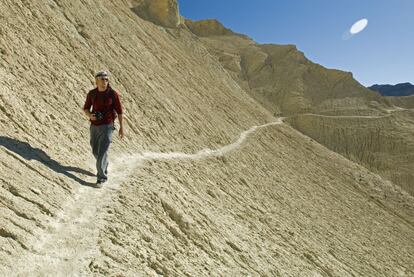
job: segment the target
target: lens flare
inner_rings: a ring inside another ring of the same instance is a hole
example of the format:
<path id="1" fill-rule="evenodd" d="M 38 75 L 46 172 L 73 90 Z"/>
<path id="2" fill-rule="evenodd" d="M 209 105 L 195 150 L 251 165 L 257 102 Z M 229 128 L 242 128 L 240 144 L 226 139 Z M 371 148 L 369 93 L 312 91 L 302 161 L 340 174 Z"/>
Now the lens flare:
<path id="1" fill-rule="evenodd" d="M 354 23 L 351 28 L 350 31 L 351 34 L 356 34 L 364 30 L 368 24 L 368 20 L 364 18 Z"/>
<path id="2" fill-rule="evenodd" d="M 347 30 L 342 34 L 342 38 L 343 40 L 347 40 L 351 38 L 355 35 L 361 32 L 367 27 L 368 23 L 368 19 L 364 18 L 360 20 L 359 20 L 353 24 L 349 30 Z"/>

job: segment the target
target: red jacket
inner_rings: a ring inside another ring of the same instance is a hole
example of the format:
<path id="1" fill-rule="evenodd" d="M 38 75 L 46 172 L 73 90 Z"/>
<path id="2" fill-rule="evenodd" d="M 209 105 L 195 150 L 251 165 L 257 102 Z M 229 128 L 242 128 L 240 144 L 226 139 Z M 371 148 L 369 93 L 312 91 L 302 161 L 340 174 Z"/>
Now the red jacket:
<path id="1" fill-rule="evenodd" d="M 101 120 L 96 120 L 94 121 L 90 120 L 91 124 L 96 125 L 109 124 L 115 120 L 115 111 L 118 114 L 123 114 L 123 109 L 120 100 L 119 94 L 108 85 L 107 91 L 101 92 L 96 88 L 88 92 L 86 100 L 83 109 L 88 109 L 89 111 L 91 106 L 93 107 L 91 113 L 99 111 L 104 113 L 104 118 Z M 113 108 L 111 93 L 111 89 L 115 95 L 115 110 Z M 94 93 L 96 95 L 95 99 L 91 99 Z"/>

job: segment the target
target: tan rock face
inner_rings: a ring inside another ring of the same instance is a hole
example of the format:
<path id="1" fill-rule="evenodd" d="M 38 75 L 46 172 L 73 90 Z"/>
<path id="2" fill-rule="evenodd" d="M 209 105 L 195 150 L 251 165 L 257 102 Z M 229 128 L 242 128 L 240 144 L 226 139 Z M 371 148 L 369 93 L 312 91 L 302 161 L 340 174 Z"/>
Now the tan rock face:
<path id="1" fill-rule="evenodd" d="M 396 110 L 388 115 L 382 116 L 331 116 L 307 114 L 298 115 L 288 119 L 293 127 L 336 152 L 341 154 L 350 159 L 364 165 L 371 170 L 378 173 L 385 178 L 400 186 L 409 193 L 414 195 L 414 186 L 412 180 L 414 180 L 414 112 L 409 110 Z"/>
<path id="2" fill-rule="evenodd" d="M 405 108 L 414 108 L 414 97 L 383 97 L 359 84 L 353 77 L 352 73 L 334 69 L 328 69 L 307 59 L 294 45 L 276 45 L 270 44 L 260 45 L 248 38 L 229 34 L 221 35 L 219 31 L 215 36 L 200 36 L 203 42 L 212 54 L 214 54 L 233 78 L 237 82 L 254 98 L 273 114 L 280 114 L 291 116 L 307 113 L 313 113 L 322 115 L 339 116 L 328 119 L 323 117 L 298 116 L 290 120 L 292 126 L 331 149 L 343 155 L 368 167 L 412 193 L 414 188 L 411 183 L 413 177 L 414 167 L 412 156 L 413 149 L 403 148 L 414 143 L 414 136 L 410 130 L 414 128 L 411 116 L 407 111 L 387 119 L 388 124 L 377 125 L 377 121 L 370 120 L 369 116 L 388 115 L 388 110 L 396 108 L 392 104 Z M 202 28 L 209 30 L 202 22 L 194 23 L 198 28 L 195 33 L 203 34 Z M 353 116 L 362 115 L 368 118 L 361 117 L 357 122 L 341 117 L 346 115 Z"/>
<path id="3" fill-rule="evenodd" d="M 137 1 L 136 6 L 132 8 L 135 13 L 144 19 L 165 27 L 175 28 L 181 23 L 181 19 L 179 13 L 179 8 L 177 0 L 143 0 L 141 1 Z"/>
<path id="4" fill-rule="evenodd" d="M 251 96 L 273 113 L 282 113 L 286 115 L 311 111 L 327 113 L 364 113 L 372 113 L 369 103 L 374 100 L 381 106 L 389 106 L 388 102 L 378 94 L 364 87 L 353 79 L 352 73 L 333 69 L 328 69 L 307 59 L 304 54 L 293 45 L 277 45 L 271 44 L 259 45 L 247 37 L 232 33 L 218 22 L 209 20 L 195 21 L 186 21 L 187 25 L 192 32 L 199 35 L 211 53 L 217 56 L 219 60 L 237 82 L 248 91 Z"/>
<path id="5" fill-rule="evenodd" d="M 414 96 L 395 97 L 393 97 L 391 96 L 387 98 L 390 99 L 390 102 L 397 106 L 404 108 L 410 109 L 414 109 Z"/>

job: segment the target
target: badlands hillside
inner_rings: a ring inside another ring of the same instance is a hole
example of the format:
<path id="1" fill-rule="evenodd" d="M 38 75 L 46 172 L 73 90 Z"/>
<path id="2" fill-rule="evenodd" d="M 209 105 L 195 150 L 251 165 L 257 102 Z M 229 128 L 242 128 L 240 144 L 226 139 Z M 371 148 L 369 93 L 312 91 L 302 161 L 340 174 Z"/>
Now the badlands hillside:
<path id="1" fill-rule="evenodd" d="M 205 20 L 197 21 L 185 20 L 186 24 L 193 33 L 197 34 L 212 54 L 214 54 L 234 79 L 254 98 L 270 111 L 277 114 L 281 113 L 285 115 L 307 112 L 315 112 L 329 114 L 372 114 L 372 107 L 389 107 L 388 101 L 377 93 L 366 88 L 353 79 L 352 73 L 333 69 L 328 69 L 307 59 L 304 54 L 293 45 L 258 44 L 246 36 L 234 33 L 215 20 Z"/>
<path id="2" fill-rule="evenodd" d="M 408 109 L 414 109 L 414 95 L 410 96 L 398 97 L 388 97 L 392 103 L 396 106 Z"/>
<path id="3" fill-rule="evenodd" d="M 302 79 L 282 74 L 280 81 L 290 77 L 282 87 L 284 96 L 271 98 L 270 90 L 259 96 L 252 86 L 229 71 L 200 35 L 195 34 L 180 15 L 177 2 L 170 0 L 116 1 L 2 0 L 0 12 L 0 158 L 0 276 L 414 276 L 414 198 L 401 186 L 306 136 L 306 127 L 297 127 L 303 134 L 290 125 L 301 113 L 322 111 L 324 115 L 343 115 L 353 108 L 359 115 L 380 116 L 396 108 L 374 93 L 361 96 L 358 83 L 341 81 L 333 91 L 330 82 L 352 79 L 349 73 L 317 71 Z M 82 110 L 87 92 L 94 87 L 93 73 L 106 68 L 112 73 L 111 84 L 120 93 L 125 113 L 126 137 L 122 140 L 114 133 L 109 160 L 109 182 L 101 189 L 94 188 L 95 164 L 89 144 L 89 123 Z M 269 46 L 268 53 L 308 63 L 290 47 L 278 52 Z M 314 76 L 327 79 L 319 94 Z M 300 86 L 314 86 L 309 96 Z M 212 27 L 206 26 L 203 32 L 209 33 Z M 325 126 L 337 124 L 332 119 Z M 334 106 L 338 113 L 329 113 Z M 405 110 L 398 114 L 411 114 Z"/>
<path id="4" fill-rule="evenodd" d="M 414 176 L 414 113 L 411 99 L 406 97 L 387 98 L 366 88 L 353 78 L 352 73 L 334 69 L 328 69 L 307 59 L 304 54 L 293 45 L 257 44 L 246 36 L 234 33 L 215 20 L 203 20 L 197 21 L 185 20 L 186 25 L 193 33 L 197 34 L 209 50 L 246 92 L 273 114 L 293 117 L 287 121 L 295 128 L 331 149 L 364 166 L 401 186 L 410 193 L 414 194 L 413 180 Z"/>

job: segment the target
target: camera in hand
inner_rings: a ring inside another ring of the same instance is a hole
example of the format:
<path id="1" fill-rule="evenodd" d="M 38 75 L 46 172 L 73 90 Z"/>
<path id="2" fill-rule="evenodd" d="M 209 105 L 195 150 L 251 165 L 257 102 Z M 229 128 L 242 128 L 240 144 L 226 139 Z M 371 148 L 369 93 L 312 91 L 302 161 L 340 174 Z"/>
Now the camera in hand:
<path id="1" fill-rule="evenodd" d="M 100 112 L 98 111 L 94 113 L 94 114 L 96 118 L 96 120 L 101 120 L 105 117 L 104 116 L 103 112 Z"/>

